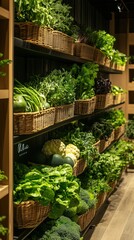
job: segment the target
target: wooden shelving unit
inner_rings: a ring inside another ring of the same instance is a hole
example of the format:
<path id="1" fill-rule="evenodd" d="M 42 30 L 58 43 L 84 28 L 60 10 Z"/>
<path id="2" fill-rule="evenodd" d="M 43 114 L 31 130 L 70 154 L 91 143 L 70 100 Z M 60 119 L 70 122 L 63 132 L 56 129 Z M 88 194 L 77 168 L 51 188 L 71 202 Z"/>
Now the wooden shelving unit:
<path id="1" fill-rule="evenodd" d="M 0 239 L 5 240 L 13 240 L 13 206 L 12 208 L 13 200 L 12 196 L 13 190 L 13 178 L 12 180 L 13 172 L 13 168 L 12 164 L 13 160 L 13 134 L 12 105 L 13 80 L 13 72 L 12 68 L 13 62 L 8 65 L 5 65 L 1 70 L 6 73 L 6 77 L 0 77 L 0 124 L 1 128 L 0 137 L 0 169 L 4 172 L 8 179 L 4 181 L 0 182 L 0 216 L 6 216 L 5 222 L 2 222 L 4 226 L 8 228 L 8 234 L 4 237 L 0 235 Z M 0 32 L 2 33 L 0 36 L 0 51 L 3 55 L 3 59 L 9 59 L 13 61 L 13 0 L 0 0 Z"/>

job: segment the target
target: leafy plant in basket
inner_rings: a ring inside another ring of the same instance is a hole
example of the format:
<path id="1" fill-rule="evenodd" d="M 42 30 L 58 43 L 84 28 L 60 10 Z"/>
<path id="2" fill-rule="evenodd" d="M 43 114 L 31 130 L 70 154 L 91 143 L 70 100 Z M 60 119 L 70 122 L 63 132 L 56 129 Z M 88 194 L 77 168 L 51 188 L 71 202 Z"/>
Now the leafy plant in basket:
<path id="1" fill-rule="evenodd" d="M 39 93 L 44 95 L 46 97 L 47 101 L 50 105 L 51 106 L 58 106 L 73 103 L 75 98 L 75 80 L 72 76 L 67 70 L 63 69 L 60 70 L 54 69 L 52 72 L 45 77 L 40 78 L 39 84 L 36 84 L 36 89 Z M 33 76 L 33 82 L 35 78 L 36 80 L 36 76 Z"/>
<path id="2" fill-rule="evenodd" d="M 1 181 L 8 178 L 7 177 L 4 173 L 5 172 L 0 170 L 0 181 Z"/>
<path id="3" fill-rule="evenodd" d="M 95 81 L 95 93 L 98 94 L 106 94 L 110 92 L 111 92 L 111 82 L 109 78 L 105 78 L 102 76 L 100 76 L 96 78 Z"/>
<path id="4" fill-rule="evenodd" d="M 74 20 L 70 13 L 71 9 L 71 8 L 68 4 L 64 4 L 62 0 L 51 0 L 47 1 L 39 0 L 29 0 L 31 1 L 23 0 L 25 1 L 18 0 L 14 0 L 15 4 L 15 20 L 18 22 L 33 22 L 39 25 L 51 27 L 52 28 L 63 32 L 66 33 L 70 32 L 71 26 L 73 26 L 73 22 Z"/>
<path id="5" fill-rule="evenodd" d="M 105 118 L 110 121 L 114 129 L 117 128 L 123 124 L 125 124 L 126 120 L 124 114 L 124 112 L 120 109 L 114 109 L 110 110 L 111 111 L 105 113 Z"/>
<path id="6" fill-rule="evenodd" d="M 110 136 L 113 130 L 113 127 L 110 121 L 104 118 L 100 118 L 96 123 L 95 121 L 91 127 L 91 129 L 92 133 L 96 140 L 97 142 L 100 138 L 101 139 L 107 140 Z"/>
<path id="7" fill-rule="evenodd" d="M 131 139 L 134 139 L 134 119 L 130 120 L 127 122 L 126 129 L 126 136 Z"/>
<path id="8" fill-rule="evenodd" d="M 99 69 L 98 65 L 93 63 L 87 62 L 88 63 L 84 63 L 80 68 L 78 65 L 74 64 L 71 70 L 71 75 L 76 79 L 75 92 L 75 99 L 89 99 L 95 96 L 94 87 L 95 83 L 95 79 L 97 76 L 97 72 L 98 74 Z"/>
<path id="9" fill-rule="evenodd" d="M 115 63 L 120 66 L 122 66 L 126 65 L 127 61 L 128 61 L 129 57 L 125 56 L 127 55 L 123 53 L 116 49 L 114 49 L 112 55 L 111 61 Z"/>

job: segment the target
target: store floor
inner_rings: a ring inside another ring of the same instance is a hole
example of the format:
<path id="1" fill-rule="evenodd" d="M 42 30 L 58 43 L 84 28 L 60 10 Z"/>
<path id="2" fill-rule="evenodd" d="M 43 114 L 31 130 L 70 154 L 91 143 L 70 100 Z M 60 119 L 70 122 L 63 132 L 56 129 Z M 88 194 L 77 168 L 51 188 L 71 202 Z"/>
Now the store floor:
<path id="1" fill-rule="evenodd" d="M 100 210 L 97 215 L 97 216 L 92 223 L 92 226 L 86 239 L 95 240 L 134 240 L 134 170 L 128 169 L 128 172 L 123 174 L 123 179 L 119 186 L 118 186 L 116 191 L 110 196 L 108 200 Z M 99 223 L 98 221 L 99 218 Z"/>

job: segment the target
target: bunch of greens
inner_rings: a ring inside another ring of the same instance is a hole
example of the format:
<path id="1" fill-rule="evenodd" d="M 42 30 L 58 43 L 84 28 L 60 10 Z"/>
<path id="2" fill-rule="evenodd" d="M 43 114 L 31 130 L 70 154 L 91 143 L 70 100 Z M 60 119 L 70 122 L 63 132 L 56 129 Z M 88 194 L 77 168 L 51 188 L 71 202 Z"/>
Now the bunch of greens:
<path id="1" fill-rule="evenodd" d="M 108 152 L 106 153 L 101 154 L 99 160 L 93 163 L 91 167 L 90 165 L 90 170 L 89 170 L 92 177 L 92 178 L 97 179 L 104 179 L 107 183 L 112 182 L 118 179 L 119 179 L 121 172 L 123 168 L 123 164 L 121 159 L 120 161 L 120 157 L 116 155 L 116 152 L 115 152 L 112 154 L 111 154 Z"/>
<path id="2" fill-rule="evenodd" d="M 71 8 L 68 4 L 64 4 L 62 0 L 51 0 L 47 1 L 39 0 L 34 0 L 26 1 L 28 0 L 21 1 L 23 0 L 14 0 L 15 4 L 15 20 L 21 22 L 33 22 L 39 25 L 51 27 L 52 28 L 66 33 L 70 33 L 70 30 L 73 25 L 74 20 L 70 13 L 71 9 Z"/>
<path id="3" fill-rule="evenodd" d="M 46 97 L 48 103 L 52 106 L 56 106 L 73 103 L 75 98 L 75 80 L 72 76 L 68 71 L 64 69 L 58 70 L 55 69 L 49 74 L 45 77 L 43 77 L 35 76 L 31 77 L 31 85 L 34 86 L 37 91 L 41 94 Z"/>
<path id="4" fill-rule="evenodd" d="M 35 231 L 30 239 L 31 240 L 37 240 L 35 239 L 42 240 L 78 240 L 82 240 L 82 238 L 80 236 L 80 226 L 69 218 L 64 216 L 60 216 L 56 221 L 50 221 L 45 223 L 45 229 L 47 229 L 44 233 L 43 229 L 44 231 L 43 227 L 39 227 L 38 231 Z"/>
<path id="5" fill-rule="evenodd" d="M 112 85 L 111 88 L 111 93 L 115 96 L 119 94 L 120 93 L 126 92 L 120 87 L 115 85 Z"/>
<path id="6" fill-rule="evenodd" d="M 74 64 L 71 70 L 71 74 L 76 80 L 75 95 L 75 99 L 89 99 L 95 96 L 94 87 L 95 83 L 95 79 L 97 76 L 97 72 L 98 74 L 99 69 L 98 65 L 94 63 L 86 62 L 88 63 L 84 63 L 80 68 L 77 64 Z"/>
<path id="7" fill-rule="evenodd" d="M 5 228 L 2 223 L 2 222 L 6 217 L 5 216 L 1 216 L 0 219 L 0 235 L 5 236 L 8 232 L 8 228 Z"/>
<path id="8" fill-rule="evenodd" d="M 101 76 L 100 76 L 96 78 L 95 81 L 95 93 L 98 94 L 106 94 L 110 92 L 111 92 L 111 82 L 109 78 L 105 78 Z"/>
<path id="9" fill-rule="evenodd" d="M 123 124 L 125 124 L 126 120 L 124 114 L 124 112 L 120 109 L 113 109 L 105 113 L 105 117 L 112 125 L 114 129 L 115 129 L 122 125 Z"/>
<path id="10" fill-rule="evenodd" d="M 4 173 L 5 172 L 0 170 L 0 181 L 1 181 L 8 178 L 7 177 Z"/>
<path id="11" fill-rule="evenodd" d="M 13 102 L 14 112 L 32 112 L 41 111 L 39 110 L 45 109 L 46 99 L 44 95 L 39 94 L 37 90 L 31 86 L 30 85 L 26 86 L 21 83 L 16 79 L 15 80 L 14 93 L 13 97 L 14 101 Z"/>
<path id="12" fill-rule="evenodd" d="M 51 210 L 49 214 L 50 219 L 51 218 L 56 219 L 63 214 L 64 210 L 69 207 L 77 206 L 79 203 L 79 189 L 80 187 L 78 179 L 74 176 L 72 174 L 72 168 L 69 164 L 65 164 L 57 167 L 48 167 L 50 166 L 45 167 L 43 166 L 29 167 L 29 171 L 27 173 L 27 169 L 24 168 L 24 175 L 20 178 L 18 180 L 16 175 L 15 179 L 16 181 L 14 185 L 14 202 L 17 204 L 21 203 L 22 201 L 33 200 L 45 205 L 51 204 Z"/>
<path id="13" fill-rule="evenodd" d="M 80 150 L 80 152 L 81 158 L 85 159 L 88 163 L 89 162 L 93 159 L 97 159 L 99 154 L 97 150 L 93 145 L 96 142 L 94 137 L 92 133 L 88 131 L 89 132 L 82 130 L 80 126 L 77 127 L 75 127 L 66 134 L 63 138 L 63 140 L 66 144 L 71 143 L 78 147 Z"/>
<path id="14" fill-rule="evenodd" d="M 99 120 L 98 118 L 98 121 L 93 123 L 91 127 L 91 130 L 93 135 L 98 142 L 99 139 L 103 139 L 107 140 L 110 136 L 113 130 L 113 127 L 110 121 L 104 118 L 100 118 Z"/>
<path id="15" fill-rule="evenodd" d="M 120 140 L 117 142 L 110 148 L 109 153 L 112 154 L 113 154 L 120 157 L 120 159 L 122 162 L 122 166 L 124 169 L 127 165 L 132 164 L 134 164 L 134 146 L 132 142 L 129 142 L 124 140 Z"/>
<path id="16" fill-rule="evenodd" d="M 127 122 L 126 129 L 126 136 L 130 139 L 134 139 L 134 119 L 130 120 Z"/>
<path id="17" fill-rule="evenodd" d="M 111 57 L 112 62 L 116 63 L 118 65 L 124 66 L 127 62 L 129 58 L 126 56 L 127 55 L 123 53 L 118 50 L 113 49 Z"/>
<path id="18" fill-rule="evenodd" d="M 5 72 L 1 71 L 1 68 L 10 63 L 11 63 L 11 60 L 7 59 L 1 59 L 0 62 L 0 77 L 3 77 L 7 74 Z M 1 54 L 0 52 L 0 58 L 4 57 L 3 56 L 2 52 Z"/>

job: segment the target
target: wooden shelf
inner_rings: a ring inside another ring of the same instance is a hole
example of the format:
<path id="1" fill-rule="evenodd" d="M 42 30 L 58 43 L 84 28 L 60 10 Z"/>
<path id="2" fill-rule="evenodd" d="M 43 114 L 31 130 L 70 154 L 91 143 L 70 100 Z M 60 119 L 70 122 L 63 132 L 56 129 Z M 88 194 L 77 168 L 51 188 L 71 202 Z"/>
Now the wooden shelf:
<path id="1" fill-rule="evenodd" d="M 0 199 L 1 199 L 8 194 L 8 185 L 0 185 Z"/>
<path id="2" fill-rule="evenodd" d="M 0 19 L 9 19 L 9 11 L 1 7 L 0 8 Z"/>
<path id="3" fill-rule="evenodd" d="M 134 69 L 134 64 L 129 64 L 128 67 L 130 69 Z"/>
<path id="4" fill-rule="evenodd" d="M 63 60 L 68 62 L 79 63 L 83 63 L 88 62 L 91 60 L 86 60 L 76 56 L 57 51 L 56 50 L 45 47 L 40 46 L 31 42 L 25 41 L 21 39 L 17 38 L 14 38 L 15 54 L 17 54 L 23 56 L 31 55 L 35 57 L 40 55 L 44 56 L 43 55 L 50 59 L 57 59 L 63 61 Z M 120 74 L 123 72 L 121 71 L 112 69 L 108 67 L 101 65 L 100 67 L 100 71 L 101 71 L 114 74 Z"/>
<path id="5" fill-rule="evenodd" d="M 43 129 L 38 132 L 28 135 L 26 135 L 14 136 L 14 145 L 18 144 L 39 136 L 46 133 L 61 127 L 68 124 L 73 121 L 83 119 L 93 119 L 97 117 L 103 113 L 104 112 L 116 107 L 121 106 L 125 103 L 124 102 L 116 105 L 112 105 L 108 107 L 103 109 L 97 110 L 91 114 L 85 115 L 76 115 L 73 117 L 64 121 L 57 123 L 47 128 Z"/>
<path id="6" fill-rule="evenodd" d="M 8 99 L 9 95 L 9 91 L 7 90 L 3 90 L 5 89 L 1 90 L 0 91 L 0 99 Z"/>

